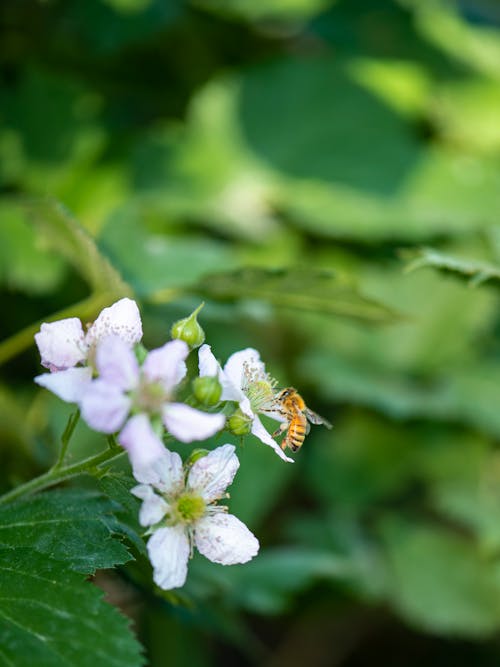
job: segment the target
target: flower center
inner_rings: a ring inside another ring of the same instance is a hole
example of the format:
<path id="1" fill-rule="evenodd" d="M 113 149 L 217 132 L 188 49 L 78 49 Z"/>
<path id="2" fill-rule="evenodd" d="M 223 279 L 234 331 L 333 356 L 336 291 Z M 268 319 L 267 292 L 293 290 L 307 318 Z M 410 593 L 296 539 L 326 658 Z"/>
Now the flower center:
<path id="1" fill-rule="evenodd" d="M 161 382 L 155 381 L 152 382 L 143 380 L 138 388 L 134 393 L 133 398 L 134 405 L 140 410 L 152 414 L 160 412 L 163 405 L 168 399 L 167 393 Z"/>
<path id="2" fill-rule="evenodd" d="M 191 523 L 199 519 L 204 515 L 206 507 L 205 502 L 202 497 L 192 494 L 187 494 L 187 493 L 180 496 L 177 500 L 175 508 L 180 520 L 186 523 Z"/>
<path id="3" fill-rule="evenodd" d="M 246 362 L 243 367 L 243 384 L 242 389 L 249 399 L 253 412 L 259 412 L 271 406 L 274 400 L 275 393 L 274 389 L 278 382 L 269 374 L 258 368 L 252 367 Z"/>

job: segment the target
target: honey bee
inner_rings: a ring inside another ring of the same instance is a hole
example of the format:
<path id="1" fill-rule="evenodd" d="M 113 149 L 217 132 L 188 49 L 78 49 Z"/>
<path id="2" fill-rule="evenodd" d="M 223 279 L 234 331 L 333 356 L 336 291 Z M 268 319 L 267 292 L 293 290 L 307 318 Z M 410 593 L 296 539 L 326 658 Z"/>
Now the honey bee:
<path id="1" fill-rule="evenodd" d="M 310 429 L 309 421 L 314 424 L 321 424 L 330 429 L 333 426 L 325 419 L 308 408 L 303 399 L 294 387 L 289 387 L 282 390 L 276 395 L 274 403 L 274 411 L 287 418 L 273 434 L 273 437 L 277 437 L 280 433 L 287 432 L 281 443 L 281 447 L 284 451 L 288 446 L 295 453 L 302 445 L 304 440 Z"/>

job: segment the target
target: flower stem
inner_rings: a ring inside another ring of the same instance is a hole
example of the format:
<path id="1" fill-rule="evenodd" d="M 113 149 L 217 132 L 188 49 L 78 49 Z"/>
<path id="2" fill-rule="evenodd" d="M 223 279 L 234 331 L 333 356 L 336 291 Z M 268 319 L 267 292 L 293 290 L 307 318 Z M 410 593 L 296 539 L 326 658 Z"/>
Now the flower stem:
<path id="1" fill-rule="evenodd" d="M 100 453 L 87 458 L 79 462 L 64 467 L 57 463 L 49 470 L 45 473 L 11 490 L 0 497 L 0 506 L 9 503 L 19 498 L 50 487 L 58 484 L 71 478 L 81 474 L 91 474 L 99 476 L 102 472 L 98 469 L 102 464 L 110 462 L 126 453 L 121 447 L 111 447 Z"/>
<path id="2" fill-rule="evenodd" d="M 78 410 L 70 416 L 68 422 L 64 431 L 61 437 L 61 445 L 57 460 L 53 467 L 54 470 L 59 470 L 62 466 L 67 450 L 70 441 L 76 426 L 79 420 L 80 415 L 80 411 Z"/>

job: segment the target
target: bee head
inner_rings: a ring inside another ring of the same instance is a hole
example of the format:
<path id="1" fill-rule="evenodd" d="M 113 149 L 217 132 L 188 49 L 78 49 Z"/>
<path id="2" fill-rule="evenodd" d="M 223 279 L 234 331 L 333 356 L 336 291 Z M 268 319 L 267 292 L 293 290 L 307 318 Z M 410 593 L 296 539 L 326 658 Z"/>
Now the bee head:
<path id="1" fill-rule="evenodd" d="M 278 399 L 281 399 L 289 397 L 291 395 L 295 394 L 296 392 L 295 388 L 291 387 L 289 387 L 280 391 L 278 395 L 277 396 Z"/>

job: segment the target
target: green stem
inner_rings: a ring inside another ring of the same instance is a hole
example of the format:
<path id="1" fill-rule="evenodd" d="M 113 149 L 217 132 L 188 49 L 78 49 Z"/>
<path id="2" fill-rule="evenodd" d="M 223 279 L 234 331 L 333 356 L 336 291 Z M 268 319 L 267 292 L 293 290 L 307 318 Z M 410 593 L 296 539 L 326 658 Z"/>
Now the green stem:
<path id="1" fill-rule="evenodd" d="M 99 468 L 102 464 L 110 462 L 126 453 L 121 447 L 113 447 L 105 451 L 85 459 L 77 463 L 61 467 L 57 467 L 57 463 L 47 472 L 11 490 L 0 497 L 0 506 L 6 504 L 23 496 L 51 487 L 78 475 L 87 473 L 97 475 L 101 474 Z"/>
<path id="2" fill-rule="evenodd" d="M 79 420 L 80 415 L 80 411 L 78 410 L 73 414 L 71 415 L 69 419 L 65 429 L 61 437 L 61 445 L 58 457 L 56 462 L 53 467 L 53 469 L 58 470 L 62 467 L 67 450 L 70 441 L 76 426 Z"/>

